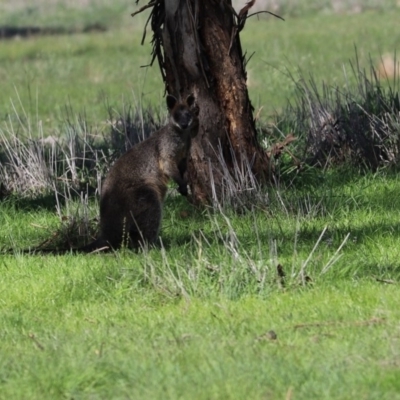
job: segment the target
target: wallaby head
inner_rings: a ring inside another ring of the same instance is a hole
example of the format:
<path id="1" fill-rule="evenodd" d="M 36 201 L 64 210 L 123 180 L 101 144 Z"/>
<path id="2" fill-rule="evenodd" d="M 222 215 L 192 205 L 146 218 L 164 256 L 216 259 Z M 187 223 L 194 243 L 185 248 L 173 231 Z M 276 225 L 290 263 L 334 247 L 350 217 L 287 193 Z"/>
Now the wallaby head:
<path id="1" fill-rule="evenodd" d="M 167 95 L 167 105 L 170 116 L 170 121 L 173 125 L 176 130 L 180 131 L 184 131 L 191 130 L 192 137 L 195 137 L 197 133 L 197 129 L 193 129 L 195 124 L 198 124 L 198 109 L 195 102 L 195 98 L 193 94 L 189 94 L 184 102 L 179 102 L 177 98 L 172 95 Z"/>

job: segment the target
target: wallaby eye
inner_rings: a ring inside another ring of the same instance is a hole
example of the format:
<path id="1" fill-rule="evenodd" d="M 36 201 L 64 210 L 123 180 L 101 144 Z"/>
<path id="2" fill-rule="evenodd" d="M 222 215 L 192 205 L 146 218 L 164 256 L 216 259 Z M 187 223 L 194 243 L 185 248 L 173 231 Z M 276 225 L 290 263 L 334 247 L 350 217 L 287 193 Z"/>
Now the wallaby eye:
<path id="1" fill-rule="evenodd" d="M 192 94 L 188 95 L 188 96 L 186 100 L 187 105 L 190 107 L 192 107 L 193 106 L 195 102 L 195 98 L 193 94 Z"/>
<path id="2" fill-rule="evenodd" d="M 174 108 L 177 103 L 177 99 L 172 95 L 167 95 L 167 96 L 166 100 L 168 109 L 171 110 Z"/>

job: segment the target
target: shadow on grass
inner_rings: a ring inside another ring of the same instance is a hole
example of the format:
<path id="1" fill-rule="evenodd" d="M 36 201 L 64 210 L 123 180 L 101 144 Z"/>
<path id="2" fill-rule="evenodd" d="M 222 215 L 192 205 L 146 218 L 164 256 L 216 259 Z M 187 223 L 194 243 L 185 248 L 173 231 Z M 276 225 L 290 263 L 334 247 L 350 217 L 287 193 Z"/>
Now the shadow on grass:
<path id="1" fill-rule="evenodd" d="M 99 23 L 95 23 L 93 24 L 89 24 L 82 28 L 68 29 L 64 27 L 60 26 L 49 27 L 31 26 L 16 26 L 6 25 L 0 26 L 0 39 L 25 38 L 29 38 L 38 36 L 59 35 L 69 35 L 81 33 L 98 32 L 104 32 L 107 30 L 106 26 Z"/>
<path id="2" fill-rule="evenodd" d="M 45 195 L 41 195 L 37 197 L 33 198 L 27 198 L 29 197 L 24 198 L 11 195 L 4 198 L 0 203 L 1 204 L 9 205 L 14 207 L 18 211 L 25 211 L 27 212 L 32 211 L 36 211 L 42 209 L 48 210 L 50 211 L 54 211 L 57 203 L 54 194 L 47 194 Z"/>
<path id="3" fill-rule="evenodd" d="M 42 194 L 35 197 L 21 197 L 16 195 L 12 195 L 6 194 L 3 199 L 0 196 L 0 204 L 10 205 L 14 207 L 17 211 L 33 211 L 42 210 L 55 211 L 57 205 L 57 201 L 56 197 L 54 193 L 49 193 L 45 194 Z M 95 188 L 89 188 L 89 190 L 83 190 L 79 192 L 75 190 L 68 193 L 69 198 L 67 199 L 59 194 L 58 201 L 61 208 L 65 207 L 66 203 L 72 201 L 80 201 L 82 194 L 86 195 L 88 193 L 91 199 L 95 199 L 94 192 L 95 194 Z"/>

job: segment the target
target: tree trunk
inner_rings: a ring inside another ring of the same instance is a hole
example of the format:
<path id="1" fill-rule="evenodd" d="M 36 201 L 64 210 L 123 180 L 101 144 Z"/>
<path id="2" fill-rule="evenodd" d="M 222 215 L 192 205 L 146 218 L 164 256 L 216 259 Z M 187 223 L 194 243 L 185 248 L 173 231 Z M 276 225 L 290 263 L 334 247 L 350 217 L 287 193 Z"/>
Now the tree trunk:
<path id="1" fill-rule="evenodd" d="M 193 201 L 198 204 L 221 199 L 226 172 L 226 168 L 233 170 L 235 164 L 251 163 L 251 170 L 258 179 L 265 179 L 268 173 L 269 161 L 265 151 L 258 145 L 252 107 L 248 95 L 244 62 L 239 35 L 245 20 L 234 13 L 230 0 L 158 0 L 152 9 L 153 49 L 153 56 L 157 57 L 168 93 L 184 97 L 190 93 L 195 94 L 200 111 L 200 132 L 192 144 L 191 155 L 188 161 L 188 172 Z"/>

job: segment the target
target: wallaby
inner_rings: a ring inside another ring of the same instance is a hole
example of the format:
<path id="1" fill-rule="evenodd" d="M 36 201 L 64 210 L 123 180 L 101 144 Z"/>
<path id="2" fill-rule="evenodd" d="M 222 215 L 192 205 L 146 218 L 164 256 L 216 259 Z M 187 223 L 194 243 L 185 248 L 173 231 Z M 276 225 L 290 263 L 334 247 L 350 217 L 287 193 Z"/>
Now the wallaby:
<path id="1" fill-rule="evenodd" d="M 199 125 L 198 108 L 193 95 L 189 95 L 185 101 L 178 101 L 173 95 L 168 95 L 166 101 L 169 113 L 169 123 L 142 142 L 136 145 L 119 158 L 111 168 L 102 185 L 100 204 L 100 237 L 92 243 L 79 250 L 89 252 L 105 247 L 116 249 L 125 243 L 130 247 L 136 247 L 143 242 L 151 244 L 155 243 L 158 238 L 162 216 L 162 206 L 167 190 L 168 181 L 172 178 L 178 185 L 178 191 L 183 195 L 187 195 L 187 181 L 184 176 L 186 171 L 186 161 L 192 140 L 197 134 Z"/>

